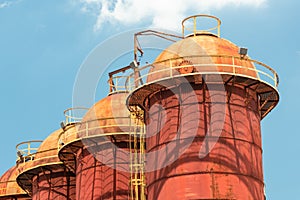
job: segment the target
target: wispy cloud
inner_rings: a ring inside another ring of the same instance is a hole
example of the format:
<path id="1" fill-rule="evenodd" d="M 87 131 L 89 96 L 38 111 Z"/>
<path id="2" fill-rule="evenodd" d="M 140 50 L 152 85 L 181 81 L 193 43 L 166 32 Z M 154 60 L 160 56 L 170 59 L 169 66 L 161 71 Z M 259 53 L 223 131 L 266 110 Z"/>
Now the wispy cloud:
<path id="1" fill-rule="evenodd" d="M 209 0 L 205 1 L 201 0 L 188 0 L 184 1 L 180 0 L 174 0 L 172 1 L 166 0 L 95 0 L 79 0 L 83 5 L 81 10 L 97 15 L 97 21 L 94 28 L 98 30 L 102 28 L 103 24 L 107 22 L 113 24 L 121 23 L 125 25 L 130 25 L 142 23 L 147 23 L 153 26 L 161 28 L 174 29 L 183 18 L 190 13 L 209 12 L 214 9 L 221 9 L 226 6 L 230 5 L 237 6 L 245 6 L 258 7 L 264 5 L 267 0 Z"/>
<path id="2" fill-rule="evenodd" d="M 6 1 L 1 3 L 0 4 L 0 10 L 2 8 L 9 7 L 12 3 L 13 2 Z"/>
<path id="3" fill-rule="evenodd" d="M 14 4 L 21 2 L 23 0 L 17 0 L 3 1 L 0 0 L 0 9 L 4 8 L 9 7 Z"/>

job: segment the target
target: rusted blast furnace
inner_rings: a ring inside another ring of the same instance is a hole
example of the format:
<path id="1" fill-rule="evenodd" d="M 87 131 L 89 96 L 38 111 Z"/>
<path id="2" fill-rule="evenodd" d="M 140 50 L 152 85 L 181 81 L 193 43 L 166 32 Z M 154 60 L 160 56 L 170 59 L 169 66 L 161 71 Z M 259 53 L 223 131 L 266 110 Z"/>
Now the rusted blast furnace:
<path id="1" fill-rule="evenodd" d="M 245 51 L 229 41 L 221 38 L 219 32 L 220 20 L 212 16 L 198 15 L 187 18 L 183 22 L 183 39 L 175 43 L 163 51 L 157 58 L 154 63 L 149 65 L 146 84 L 141 84 L 130 95 L 127 100 L 128 105 L 139 105 L 145 112 L 147 155 L 146 170 L 148 200 L 179 199 L 247 199 L 264 200 L 264 187 L 262 161 L 262 150 L 260 121 L 277 105 L 279 98 L 277 90 L 278 78 L 276 72 L 265 64 L 250 59 Z M 197 19 L 205 17 L 217 20 L 216 34 L 198 29 Z M 193 25 L 191 29 L 186 28 L 188 21 Z M 141 77 L 136 80 L 136 84 L 140 82 Z M 191 30 L 190 34 L 186 34 L 186 30 Z M 145 65 L 141 70 L 147 69 Z"/>

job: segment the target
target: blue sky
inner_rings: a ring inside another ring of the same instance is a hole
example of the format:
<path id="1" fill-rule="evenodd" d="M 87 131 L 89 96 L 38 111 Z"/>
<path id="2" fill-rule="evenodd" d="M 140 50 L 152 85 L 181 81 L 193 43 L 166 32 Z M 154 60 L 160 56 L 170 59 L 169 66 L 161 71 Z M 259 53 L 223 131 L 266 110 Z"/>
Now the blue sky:
<path id="1" fill-rule="evenodd" d="M 249 49 L 248 53 L 254 59 L 262 61 L 275 69 L 280 77 L 280 84 L 279 88 L 281 100 L 278 106 L 262 122 L 264 173 L 268 199 L 277 200 L 299 198 L 297 193 L 300 188 L 300 155 L 300 135 L 298 129 L 298 113 L 300 113 L 300 86 L 299 81 L 300 75 L 300 27 L 298 23 L 300 2 L 296 0 L 279 1 L 271 0 L 249 0 L 245 1 L 233 0 L 211 1 L 194 6 L 195 1 L 175 1 L 170 6 L 165 0 L 159 1 L 149 1 L 144 5 L 135 0 L 126 1 L 130 4 L 107 3 L 110 1 L 100 0 L 15 0 L 10 1 L 0 0 L 0 86 L 1 96 L 0 100 L 1 110 L 0 120 L 2 141 L 0 147 L 0 174 L 4 173 L 7 169 L 13 166 L 16 158 L 15 145 L 22 141 L 46 138 L 50 133 L 59 128 L 60 121 L 64 120 L 63 111 L 72 105 L 72 98 L 73 86 L 78 72 L 87 55 L 97 45 L 113 35 L 132 29 L 152 26 L 175 29 L 178 20 L 189 15 L 203 13 L 210 13 L 222 19 L 221 36 L 230 40 L 240 46 L 245 46 Z M 99 97 L 104 96 L 106 92 L 100 92 Z"/>

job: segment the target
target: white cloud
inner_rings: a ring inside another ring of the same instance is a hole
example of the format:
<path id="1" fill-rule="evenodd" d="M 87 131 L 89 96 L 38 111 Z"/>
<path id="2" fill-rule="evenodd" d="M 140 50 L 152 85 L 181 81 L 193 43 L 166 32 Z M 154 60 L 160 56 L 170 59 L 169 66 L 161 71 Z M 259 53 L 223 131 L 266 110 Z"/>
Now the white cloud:
<path id="1" fill-rule="evenodd" d="M 9 7 L 13 5 L 14 4 L 21 2 L 23 0 L 12 0 L 8 1 L 0 2 L 0 9 L 3 8 Z"/>
<path id="2" fill-rule="evenodd" d="M 258 7 L 265 4 L 266 0 L 185 0 L 187 1 L 181 0 L 141 0 L 79 0 L 83 5 L 82 11 L 89 12 L 97 15 L 97 21 L 94 28 L 97 30 L 101 29 L 104 23 L 107 22 L 112 24 L 116 24 L 120 23 L 125 25 L 144 24 L 146 23 L 156 27 L 168 29 L 177 29 L 180 22 L 184 17 L 191 13 L 209 12 L 213 9 L 220 9 L 227 5 L 240 6 L 247 6 Z"/>
<path id="3" fill-rule="evenodd" d="M 11 5 L 11 2 L 5 1 L 7 2 L 0 3 L 0 9 L 3 8 L 7 7 Z"/>

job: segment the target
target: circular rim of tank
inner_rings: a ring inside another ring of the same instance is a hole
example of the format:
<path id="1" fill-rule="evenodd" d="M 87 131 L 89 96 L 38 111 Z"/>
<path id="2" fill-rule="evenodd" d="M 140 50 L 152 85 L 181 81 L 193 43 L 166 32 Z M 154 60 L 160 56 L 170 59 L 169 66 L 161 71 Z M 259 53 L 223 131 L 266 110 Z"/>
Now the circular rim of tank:
<path id="1" fill-rule="evenodd" d="M 9 187 L 4 188 L 0 188 L 1 191 L 0 196 L 1 197 L 16 197 L 14 196 L 22 197 L 26 197 L 27 195 L 27 194 L 18 184 L 16 179 L 17 177 L 17 166 L 13 166 L 4 173 L 0 178 L 0 185 L 2 184 L 6 184 L 7 187 L 7 184 L 13 184 L 13 187 L 13 188 L 17 190 L 17 192 L 11 193 L 7 191 L 7 188 Z M 8 180 L 1 180 L 5 177 L 3 176 L 7 174 L 5 173 L 11 173 L 6 177 L 5 178 Z M 1 194 L 4 189 L 6 191 L 4 192 Z M 9 186 L 10 189 L 12 186 Z"/>
<path id="2" fill-rule="evenodd" d="M 197 75 L 209 77 L 217 76 L 215 75 L 221 76 L 225 83 L 229 83 L 236 79 L 236 77 L 252 80 L 252 85 L 259 84 L 261 88 L 261 92 L 259 93 L 261 100 L 265 99 L 264 94 L 271 93 L 272 97 L 272 105 L 265 109 L 265 113 L 261 113 L 261 120 L 278 104 L 279 100 L 279 93 L 277 88 L 279 83 L 279 79 L 278 75 L 274 69 L 263 63 L 255 60 L 246 58 L 246 59 L 239 57 L 227 55 L 207 55 L 210 57 L 214 56 L 215 57 L 229 57 L 237 59 L 245 60 L 256 64 L 261 66 L 273 73 L 274 79 L 273 77 L 274 85 L 266 81 L 262 80 L 259 76 L 255 77 L 248 76 L 244 74 L 239 74 L 231 72 L 216 72 L 215 70 L 209 73 L 207 72 L 195 72 L 170 76 L 148 82 L 135 88 L 129 95 L 126 101 L 126 104 L 129 110 L 132 110 L 130 106 L 135 105 L 139 105 L 143 109 L 144 100 L 147 96 L 158 89 L 160 89 L 167 85 L 171 86 L 170 79 L 173 84 L 176 79 L 180 80 L 180 79 L 184 78 L 188 79 Z M 142 67 L 138 70 L 143 70 L 150 67 L 157 63 L 153 63 Z M 258 70 L 255 67 L 253 70 L 258 73 L 266 74 L 265 72 Z M 171 66 L 171 70 L 167 68 L 163 70 L 171 71 L 175 68 Z M 150 74 L 147 74 L 143 77 L 142 75 L 141 79 L 146 77 Z M 158 62 L 165 62 L 171 59 L 169 59 Z M 187 66 L 180 66 L 177 68 L 183 68 Z M 232 67 L 241 67 L 239 66 L 232 65 Z M 138 96 L 140 98 L 134 98 L 134 96 Z M 138 79 L 134 82 L 140 82 Z M 134 76 L 134 74 L 131 75 Z"/>
<path id="3" fill-rule="evenodd" d="M 66 167 L 61 161 L 57 162 L 47 163 L 32 167 L 32 168 L 27 169 L 19 174 L 16 179 L 19 186 L 30 195 L 32 194 L 32 178 L 38 174 L 41 173 L 45 172 L 45 170 L 47 171 L 52 170 L 65 169 Z"/>

